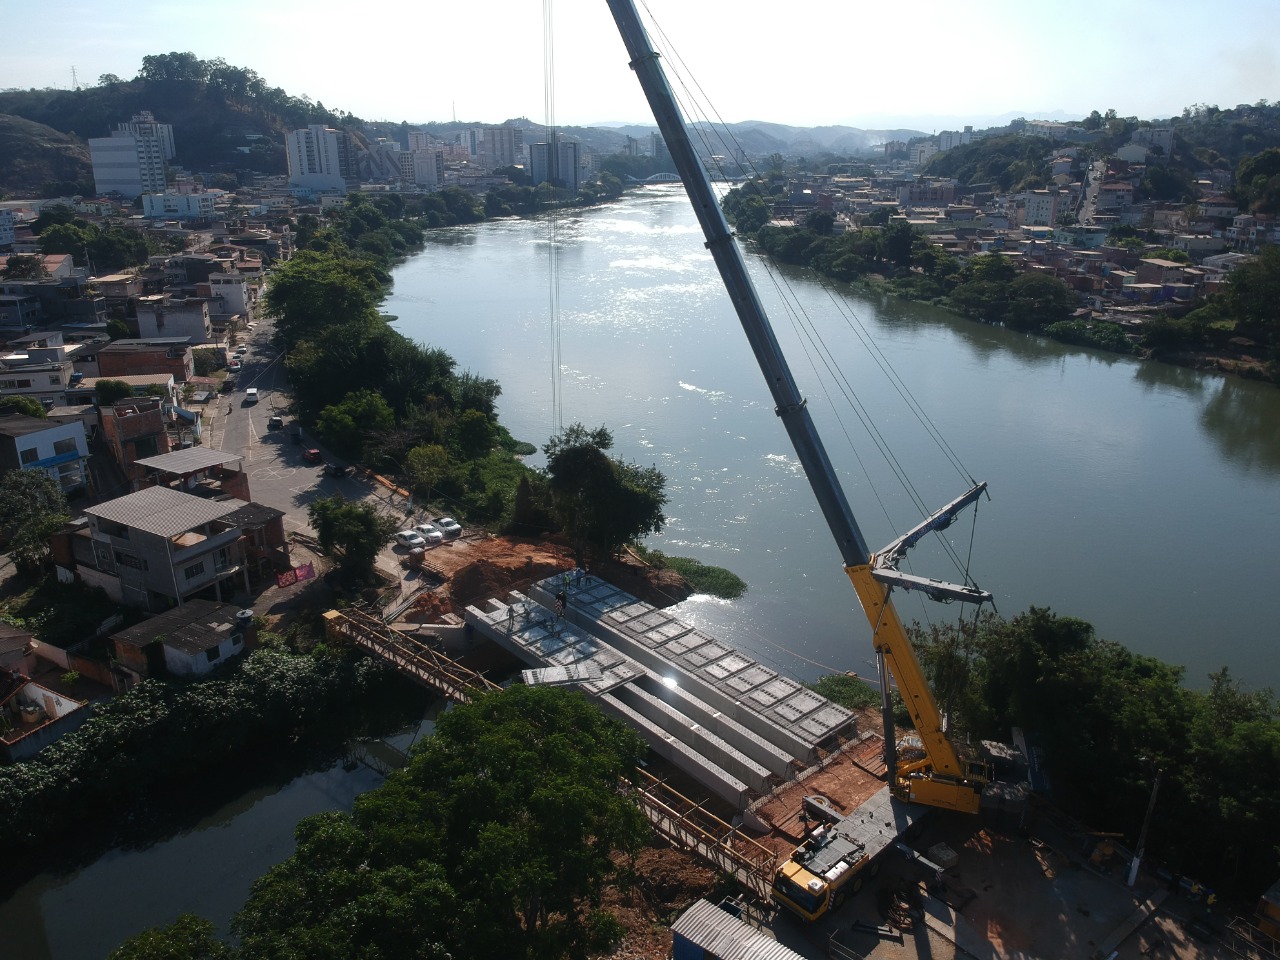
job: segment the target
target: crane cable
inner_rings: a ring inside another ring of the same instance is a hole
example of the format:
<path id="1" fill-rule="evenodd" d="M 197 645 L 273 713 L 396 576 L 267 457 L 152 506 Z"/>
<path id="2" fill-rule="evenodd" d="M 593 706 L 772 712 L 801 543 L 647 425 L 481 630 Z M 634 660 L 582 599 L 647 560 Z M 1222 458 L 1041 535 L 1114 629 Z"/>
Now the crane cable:
<path id="1" fill-rule="evenodd" d="M 561 336 L 559 241 L 561 214 L 559 204 L 555 200 L 556 181 L 552 174 L 557 170 L 559 153 L 556 131 L 555 108 L 555 66 L 553 0 L 542 0 L 543 25 L 544 117 L 548 155 L 546 159 L 551 182 L 553 200 L 550 212 L 546 219 L 547 229 L 548 307 L 551 339 L 551 435 L 556 436 L 563 432 L 564 426 L 563 370 Z M 532 172 L 532 155 L 530 154 L 530 172 Z"/>
<path id="2" fill-rule="evenodd" d="M 895 525 L 858 449 L 818 367 L 823 367 L 904 490 L 924 518 L 931 510 L 911 481 L 905 469 L 839 365 L 819 329 L 799 299 L 792 285 L 775 270 L 771 258 L 761 257 L 766 272 L 829 405 L 850 449 L 891 529 Z M 973 486 L 974 479 L 948 441 L 903 380 L 855 310 L 826 282 L 821 287 L 834 308 L 937 447 L 963 480 Z M 645 11 L 653 25 L 652 33 L 661 44 L 662 56 L 675 66 L 673 93 L 686 117 L 704 119 L 687 125 L 703 144 L 705 156 L 716 156 L 708 134 L 708 127 L 720 134 L 720 144 L 732 143 L 735 157 L 746 155 L 695 79 L 692 90 L 683 78 L 689 71 L 646 5 Z M 970 572 L 973 544 L 972 536 L 968 556 L 963 562 L 947 537 L 937 538 L 966 584 L 972 583 Z M 753 174 L 759 177 L 759 171 L 747 163 Z"/>

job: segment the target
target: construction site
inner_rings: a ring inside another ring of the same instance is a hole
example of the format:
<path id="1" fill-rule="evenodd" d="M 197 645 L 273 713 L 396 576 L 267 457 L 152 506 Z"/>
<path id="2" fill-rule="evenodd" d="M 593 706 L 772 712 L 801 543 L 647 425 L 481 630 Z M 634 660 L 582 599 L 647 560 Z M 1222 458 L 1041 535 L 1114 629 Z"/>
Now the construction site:
<path id="1" fill-rule="evenodd" d="M 393 627 L 367 613 L 349 610 L 327 614 L 329 635 L 364 647 L 443 696 L 460 702 L 497 687 L 487 674 L 518 672 L 524 682 L 575 686 L 640 735 L 650 747 L 651 762 L 629 788 L 654 828 L 656 848 L 642 860 L 654 883 L 615 898 L 612 906 L 635 920 L 617 957 L 669 957 L 686 910 L 695 936 L 718 936 L 727 888 L 734 921 L 773 941 L 781 957 L 912 958 L 1277 957 L 1272 941 L 1253 924 L 1211 912 L 1195 893 L 1147 871 L 1126 884 L 1132 854 L 1111 838 L 1072 823 L 1022 787 L 990 791 L 974 813 L 929 808 L 894 798 L 877 714 L 846 710 L 603 578 L 548 570 L 556 551 L 534 561 L 526 546 L 480 539 L 452 545 L 417 606 Z M 786 902 L 785 876 L 802 866 L 830 880 L 832 893 L 822 910 L 805 912 Z M 512 584 L 533 565 L 541 577 L 487 599 L 449 597 L 451 583 L 500 580 L 503 553 L 526 561 L 505 567 Z M 704 895 L 716 899 L 716 913 L 697 921 L 696 905 Z"/>

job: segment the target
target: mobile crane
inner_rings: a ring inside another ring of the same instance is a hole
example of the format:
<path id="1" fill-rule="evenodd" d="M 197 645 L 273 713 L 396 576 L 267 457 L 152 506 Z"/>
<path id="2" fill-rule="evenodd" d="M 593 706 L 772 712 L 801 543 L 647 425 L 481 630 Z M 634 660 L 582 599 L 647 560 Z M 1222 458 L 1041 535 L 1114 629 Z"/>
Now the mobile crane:
<path id="1" fill-rule="evenodd" d="M 707 175 L 697 157 L 682 116 L 632 0 L 607 0 L 642 88 L 705 234 L 707 244 L 774 400 L 776 415 L 781 419 L 842 556 L 843 565 L 870 624 L 880 673 L 889 787 L 844 817 L 817 798 L 805 798 L 805 811 L 823 822 L 778 870 L 774 882 L 774 898 L 800 915 L 813 920 L 860 887 L 865 876 L 876 868 L 878 857 L 930 807 L 976 813 L 990 775 L 988 764 L 965 757 L 947 736 L 942 718 L 889 593 L 896 587 L 942 601 L 988 602 L 992 595 L 976 588 L 910 575 L 897 569 L 907 551 L 929 533 L 947 528 L 961 509 L 977 500 L 987 487 L 981 482 L 877 553 L 871 552 L 852 512 L 764 310 Z M 922 741 L 919 755 L 900 763 L 896 753 L 889 678 L 895 681 Z"/>

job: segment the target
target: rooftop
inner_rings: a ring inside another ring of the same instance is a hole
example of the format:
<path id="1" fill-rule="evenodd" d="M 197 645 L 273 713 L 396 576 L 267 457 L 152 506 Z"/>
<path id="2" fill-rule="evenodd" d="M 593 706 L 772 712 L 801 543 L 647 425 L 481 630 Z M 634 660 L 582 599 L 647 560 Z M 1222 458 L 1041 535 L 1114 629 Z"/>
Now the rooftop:
<path id="1" fill-rule="evenodd" d="M 186 474 L 209 468 L 243 460 L 242 456 L 226 453 L 206 447 L 193 447 L 181 449 L 135 461 L 137 465 L 150 469 L 175 474 Z"/>
<path id="2" fill-rule="evenodd" d="M 235 512 L 241 506 L 240 502 L 221 502 L 208 500 L 158 485 L 85 509 L 85 514 L 160 536 L 173 537 L 214 520 L 222 519 Z"/>
<path id="3" fill-rule="evenodd" d="M 59 423 L 23 414 L 0 415 L 0 434 L 12 437 L 19 437 L 41 432 L 53 428 L 64 426 Z"/>
<path id="4" fill-rule="evenodd" d="M 180 606 L 152 617 L 139 624 L 111 635 L 116 642 L 140 648 L 162 641 L 165 645 L 189 655 L 199 653 L 216 646 L 238 629 L 237 606 L 193 598 Z"/>

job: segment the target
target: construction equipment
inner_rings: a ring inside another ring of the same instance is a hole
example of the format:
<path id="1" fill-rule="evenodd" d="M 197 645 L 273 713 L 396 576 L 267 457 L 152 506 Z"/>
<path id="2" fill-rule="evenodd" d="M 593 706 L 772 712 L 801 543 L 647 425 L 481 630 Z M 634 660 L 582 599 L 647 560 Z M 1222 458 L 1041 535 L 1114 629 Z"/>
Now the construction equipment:
<path id="1" fill-rule="evenodd" d="M 894 588 L 922 592 L 933 600 L 982 603 L 992 596 L 971 586 L 952 584 L 899 572 L 898 565 L 908 550 L 930 532 L 943 530 L 985 491 L 985 484 L 978 484 L 877 553 L 871 552 L 857 523 L 747 271 L 707 175 L 698 158 L 657 56 L 630 0 L 607 0 L 642 88 L 704 232 L 711 253 L 773 397 L 776 415 L 781 419 L 843 558 L 843 565 L 870 623 L 881 676 L 882 706 L 889 785 L 894 811 L 919 805 L 976 813 L 991 772 L 985 763 L 966 757 L 945 734 L 945 725 L 890 596 Z M 777 872 L 774 897 L 801 915 L 813 920 L 846 896 L 890 843 L 877 841 L 872 850 L 856 832 L 859 809 L 816 830 Z M 897 762 L 890 696 L 890 676 L 896 683 L 922 742 L 918 755 Z M 893 815 L 888 819 L 900 828 L 912 818 Z"/>

